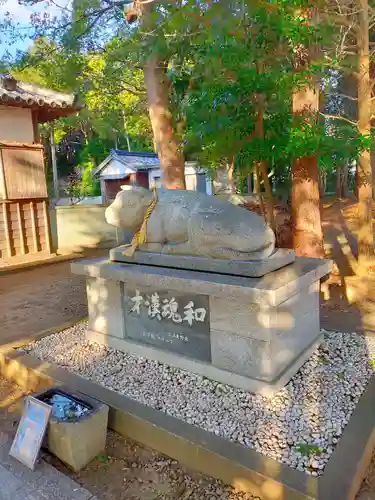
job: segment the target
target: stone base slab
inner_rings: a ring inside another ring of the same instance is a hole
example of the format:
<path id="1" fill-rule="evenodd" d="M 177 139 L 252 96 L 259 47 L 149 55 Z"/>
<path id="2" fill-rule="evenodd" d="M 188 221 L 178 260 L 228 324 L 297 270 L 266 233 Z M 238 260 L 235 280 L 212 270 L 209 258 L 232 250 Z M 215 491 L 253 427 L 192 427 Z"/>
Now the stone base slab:
<path id="1" fill-rule="evenodd" d="M 375 376 L 369 383 L 346 427 L 334 452 L 324 470 L 324 475 L 318 478 L 310 476 L 243 446 L 233 443 L 200 428 L 147 406 L 49 363 L 42 363 L 36 358 L 30 355 L 13 352 L 6 356 L 0 353 L 0 375 L 18 382 L 22 379 L 24 387 L 28 392 L 63 384 L 74 388 L 78 391 L 106 404 L 110 408 L 108 425 L 113 430 L 140 443 L 183 463 L 187 467 L 205 474 L 210 475 L 264 500 L 354 500 L 371 461 L 372 452 L 375 448 L 375 413 L 372 408 L 375 395 Z"/>
<path id="2" fill-rule="evenodd" d="M 294 250 L 284 249 L 277 249 L 270 257 L 265 260 L 224 260 L 193 256 L 168 255 L 142 251 L 136 251 L 132 257 L 124 256 L 125 245 L 110 250 L 110 260 L 113 261 L 134 264 L 149 265 L 170 268 L 216 273 L 247 277 L 260 277 L 284 267 L 294 262 L 296 257 Z"/>

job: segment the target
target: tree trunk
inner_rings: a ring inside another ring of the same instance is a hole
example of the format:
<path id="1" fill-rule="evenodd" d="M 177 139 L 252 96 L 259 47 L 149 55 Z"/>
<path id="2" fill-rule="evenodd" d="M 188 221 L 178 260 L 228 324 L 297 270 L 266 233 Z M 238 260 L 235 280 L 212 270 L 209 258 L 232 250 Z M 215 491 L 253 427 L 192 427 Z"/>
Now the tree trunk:
<path id="1" fill-rule="evenodd" d="M 348 166 L 346 163 L 345 165 L 336 167 L 336 196 L 339 198 L 346 198 L 348 195 Z"/>
<path id="2" fill-rule="evenodd" d="M 256 162 L 255 167 L 256 177 L 258 185 L 258 193 L 260 205 L 261 210 L 264 217 L 267 223 L 267 217 L 264 202 L 261 190 L 260 177 L 260 164 Z"/>
<path id="3" fill-rule="evenodd" d="M 235 178 L 233 174 L 234 168 L 234 159 L 233 162 L 227 162 L 223 165 L 216 168 L 214 172 L 214 176 L 213 185 L 215 194 L 236 194 L 236 187 Z"/>
<path id="4" fill-rule="evenodd" d="M 323 171 L 318 170 L 318 174 L 319 190 L 319 194 L 321 200 L 325 195 L 326 189 L 326 173 Z"/>
<path id="5" fill-rule="evenodd" d="M 324 250 L 323 235 L 321 222 L 318 157 L 314 155 L 301 157 L 295 160 L 292 165 L 292 214 L 293 236 L 293 246 L 298 256 L 324 258 Z M 319 110 L 319 87 L 315 79 L 311 78 L 311 80 L 297 88 L 293 94 L 293 114 L 297 124 L 301 120 L 312 125 L 316 123 Z M 316 55 L 317 47 L 308 48 L 304 48 L 296 59 L 296 72 L 308 69 L 311 60 Z M 309 18 L 313 23 L 317 14 L 316 9 L 312 8 L 309 13 Z"/>
<path id="6" fill-rule="evenodd" d="M 353 192 L 356 199 L 358 200 L 358 188 L 359 184 L 358 177 L 358 160 L 356 163 L 354 177 L 354 187 Z"/>
<path id="7" fill-rule="evenodd" d="M 261 192 L 260 187 L 260 182 L 259 175 L 256 163 L 254 163 L 253 168 L 253 194 L 260 195 Z"/>
<path id="8" fill-rule="evenodd" d="M 324 253 L 323 234 L 321 224 L 319 182 L 318 158 L 316 154 L 315 155 L 302 157 L 294 161 L 292 167 L 292 208 L 293 230 L 293 247 L 296 251 L 297 255 L 309 257 L 324 258 Z M 318 89 L 311 86 L 306 85 L 306 87 L 298 89 L 293 96 L 293 112 L 296 117 L 304 116 L 305 120 L 313 121 L 318 110 Z"/>
<path id="9" fill-rule="evenodd" d="M 126 139 L 128 150 L 130 153 L 131 151 L 131 147 L 129 135 L 127 129 L 127 123 L 126 116 L 124 110 L 122 110 L 123 126 L 124 130 L 124 134 Z"/>
<path id="10" fill-rule="evenodd" d="M 185 169 L 184 158 L 179 145 L 174 128 L 172 119 L 172 115 L 169 108 L 169 95 L 170 83 L 167 73 L 167 63 L 155 52 L 151 52 L 144 66 L 144 76 L 148 99 L 149 113 L 153 131 L 154 145 L 155 152 L 158 154 L 161 166 L 164 187 L 171 189 L 185 189 Z M 137 15 L 141 16 L 142 25 L 144 29 L 151 33 L 154 28 L 151 15 L 152 11 L 152 2 L 135 2 L 137 10 Z"/>
<path id="11" fill-rule="evenodd" d="M 324 256 L 323 236 L 320 217 L 320 204 L 318 174 L 317 155 L 303 157 L 297 160 L 293 163 L 292 178 L 292 207 L 293 229 L 293 246 L 299 256 L 323 258 Z"/>
<path id="12" fill-rule="evenodd" d="M 323 233 L 321 223 L 319 184 L 319 178 L 318 159 L 316 153 L 315 155 L 302 157 L 294 161 L 292 167 L 292 209 L 293 231 L 293 246 L 298 256 L 322 258 L 324 257 Z M 297 113 L 300 106 L 306 99 L 300 94 L 306 92 L 302 89 L 297 92 L 293 97 L 294 113 Z"/>
<path id="13" fill-rule="evenodd" d="M 368 0 L 359 0 L 359 24 L 357 32 L 358 68 L 358 128 L 361 135 L 368 136 L 371 134 L 371 91 L 370 70 L 369 47 L 369 13 Z M 358 258 L 359 264 L 367 265 L 370 258 L 374 255 L 373 240 L 372 213 L 372 175 L 370 151 L 367 149 L 360 153 L 357 164 L 358 212 L 359 225 L 358 238 Z"/>
<path id="14" fill-rule="evenodd" d="M 267 164 L 265 160 L 261 160 L 258 167 L 257 172 L 257 177 L 261 176 L 263 180 L 265 188 L 266 196 L 266 211 L 265 216 L 268 223 L 274 232 L 276 233 L 276 226 L 274 214 L 274 207 L 272 191 L 269 180 L 268 175 L 268 169 Z M 258 93 L 257 98 L 257 121 L 255 126 L 256 130 L 257 137 L 260 139 L 264 139 L 264 95 Z M 263 66 L 258 62 L 257 69 L 258 73 L 261 73 L 263 70 Z M 260 178 L 259 180 L 259 194 L 260 198 L 262 195 L 260 187 Z"/>
<path id="15" fill-rule="evenodd" d="M 341 195 L 343 194 L 342 177 L 342 168 L 341 166 L 337 166 L 336 169 L 336 197 L 340 198 L 344 197 Z"/>
<path id="16" fill-rule="evenodd" d="M 267 165 L 265 161 L 260 161 L 260 168 L 265 187 L 266 199 L 266 209 L 267 221 L 270 226 L 276 235 L 276 223 L 274 213 L 274 206 L 273 199 L 272 190 L 268 175 L 268 170 Z"/>
<path id="17" fill-rule="evenodd" d="M 372 177 L 372 181 L 373 191 L 372 196 L 373 194 L 373 200 L 375 200 L 375 156 L 374 151 L 371 151 L 371 161 Z"/>
<path id="18" fill-rule="evenodd" d="M 349 195 L 349 167 L 347 162 L 343 167 L 342 180 L 342 194 L 344 198 L 347 198 Z"/>
<path id="19" fill-rule="evenodd" d="M 144 67 L 144 75 L 148 98 L 149 112 L 154 138 L 154 148 L 159 157 L 163 176 L 163 186 L 169 189 L 185 189 L 185 184 L 184 159 L 175 136 L 172 120 L 172 116 L 169 110 L 169 82 L 166 73 L 166 68 L 165 63 L 156 56 L 150 56 Z"/>
<path id="20" fill-rule="evenodd" d="M 233 157 L 230 162 L 228 162 L 226 166 L 227 176 L 227 182 L 230 193 L 235 194 L 236 192 L 236 185 L 234 175 L 235 161 L 235 157 Z"/>
<path id="21" fill-rule="evenodd" d="M 247 194 L 252 194 L 253 190 L 253 181 L 252 176 L 250 173 L 247 178 Z"/>

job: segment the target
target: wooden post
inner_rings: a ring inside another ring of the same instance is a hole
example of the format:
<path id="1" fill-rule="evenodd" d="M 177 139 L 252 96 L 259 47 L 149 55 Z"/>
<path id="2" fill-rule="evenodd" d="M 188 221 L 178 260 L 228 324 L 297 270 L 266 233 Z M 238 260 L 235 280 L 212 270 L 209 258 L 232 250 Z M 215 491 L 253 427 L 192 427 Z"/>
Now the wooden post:
<path id="1" fill-rule="evenodd" d="M 50 230 L 49 221 L 49 216 L 48 211 L 47 200 L 44 200 L 43 203 L 44 218 L 45 226 L 46 241 L 47 249 L 50 254 L 52 253 L 52 246 Z"/>
<path id="2" fill-rule="evenodd" d="M 7 246 L 8 256 L 12 258 L 12 249 L 11 242 L 10 225 L 9 216 L 7 207 L 7 203 L 3 203 L 3 213 L 5 232 L 6 242 Z"/>
<path id="3" fill-rule="evenodd" d="M 54 130 L 52 125 L 51 124 L 50 135 L 50 139 L 51 157 L 52 169 L 53 177 L 54 195 L 56 202 L 59 198 L 59 187 L 58 174 L 57 167 L 56 152 L 56 148 L 54 138 Z"/>
<path id="4" fill-rule="evenodd" d="M 7 188 L 5 180 L 4 168 L 3 161 L 3 151 L 0 147 L 0 194 L 3 199 L 7 199 L 8 197 L 7 192 Z"/>
<path id="5" fill-rule="evenodd" d="M 32 111 L 32 118 L 33 128 L 34 138 L 33 142 L 36 144 L 39 144 L 40 142 L 39 124 L 38 123 L 37 111 Z"/>
<path id="6" fill-rule="evenodd" d="M 18 224 L 20 236 L 21 250 L 21 252 L 24 256 L 26 253 L 25 237 L 24 233 L 22 220 L 21 207 L 19 202 L 17 202 L 17 208 Z"/>
<path id="7" fill-rule="evenodd" d="M 39 251 L 37 235 L 37 229 L 35 211 L 34 202 L 32 201 L 31 200 L 30 205 L 31 218 L 32 224 L 33 240 L 34 244 L 34 248 L 35 252 L 38 252 Z"/>

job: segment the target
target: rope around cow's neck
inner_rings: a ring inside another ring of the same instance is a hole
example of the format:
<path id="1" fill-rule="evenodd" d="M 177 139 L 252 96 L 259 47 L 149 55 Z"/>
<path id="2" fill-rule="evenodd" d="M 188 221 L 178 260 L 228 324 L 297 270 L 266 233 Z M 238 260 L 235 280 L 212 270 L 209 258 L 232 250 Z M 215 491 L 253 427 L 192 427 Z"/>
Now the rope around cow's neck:
<path id="1" fill-rule="evenodd" d="M 158 201 L 157 191 L 154 185 L 153 190 L 154 197 L 148 206 L 146 211 L 141 225 L 138 231 L 134 235 L 131 244 L 123 252 L 125 256 L 132 257 L 139 246 L 146 243 L 147 235 L 147 223 Z"/>

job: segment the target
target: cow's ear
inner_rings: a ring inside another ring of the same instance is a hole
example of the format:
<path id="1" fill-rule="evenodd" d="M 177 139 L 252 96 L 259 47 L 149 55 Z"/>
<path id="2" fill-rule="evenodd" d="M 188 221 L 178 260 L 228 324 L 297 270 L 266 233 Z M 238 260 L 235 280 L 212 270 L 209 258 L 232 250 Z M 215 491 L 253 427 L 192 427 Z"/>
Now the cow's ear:
<path id="1" fill-rule="evenodd" d="M 119 187 L 124 191 L 130 191 L 144 195 L 148 195 L 150 194 L 150 190 L 141 186 L 125 185 L 123 185 Z"/>
<path id="2" fill-rule="evenodd" d="M 141 186 L 132 186 L 126 185 L 121 187 L 121 193 L 129 200 L 133 200 L 133 203 L 149 203 L 153 196 L 152 191 L 148 189 Z"/>
<path id="3" fill-rule="evenodd" d="M 128 192 L 137 197 L 149 199 L 152 194 L 150 190 L 141 186 L 122 185 L 121 188 L 123 191 Z"/>

